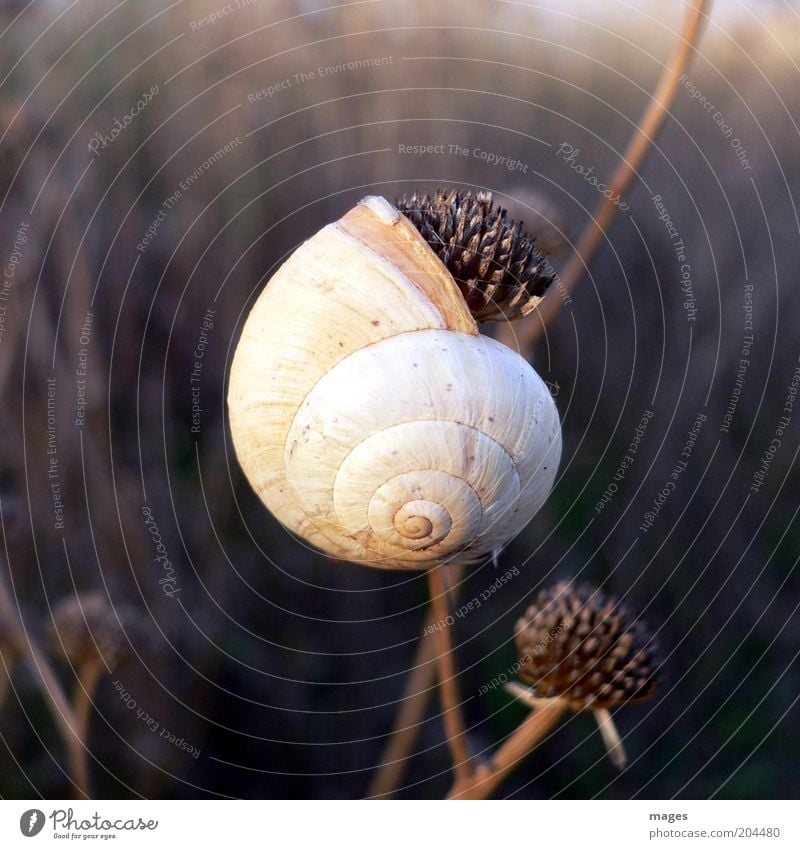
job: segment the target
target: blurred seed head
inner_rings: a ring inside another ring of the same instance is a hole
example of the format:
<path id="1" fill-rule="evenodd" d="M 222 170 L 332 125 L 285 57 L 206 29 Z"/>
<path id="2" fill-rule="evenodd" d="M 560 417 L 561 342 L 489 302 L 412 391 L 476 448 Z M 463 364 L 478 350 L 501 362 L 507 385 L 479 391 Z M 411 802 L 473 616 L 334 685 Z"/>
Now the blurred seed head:
<path id="1" fill-rule="evenodd" d="M 130 654 L 129 638 L 125 634 L 136 627 L 135 613 L 127 606 L 113 607 L 106 596 L 98 591 L 62 599 L 53 609 L 53 620 L 49 628 L 48 643 L 55 653 L 62 653 L 74 664 L 81 664 L 100 659 L 112 670 Z"/>
<path id="2" fill-rule="evenodd" d="M 538 698 L 563 698 L 573 710 L 611 708 L 633 701 L 641 701 L 652 696 L 658 686 L 658 649 L 647 627 L 613 597 L 590 585 L 576 586 L 565 580 L 540 592 L 536 601 L 516 624 L 516 641 L 520 657 L 519 676 L 533 687 Z"/>
<path id="3" fill-rule="evenodd" d="M 522 231 L 521 223 L 506 219 L 506 210 L 493 204 L 491 192 L 464 192 L 439 189 L 433 195 L 417 193 L 405 195 L 396 202 L 397 208 L 408 217 L 457 282 L 475 319 L 479 321 L 513 319 L 526 315 L 537 306 L 555 276 L 544 256 L 534 247 L 534 237 Z"/>

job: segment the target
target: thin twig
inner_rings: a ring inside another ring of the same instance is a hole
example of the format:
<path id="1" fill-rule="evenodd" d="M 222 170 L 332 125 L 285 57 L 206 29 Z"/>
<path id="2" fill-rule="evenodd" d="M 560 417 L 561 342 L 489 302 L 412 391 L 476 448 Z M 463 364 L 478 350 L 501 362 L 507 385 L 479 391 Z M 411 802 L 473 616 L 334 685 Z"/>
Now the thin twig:
<path id="1" fill-rule="evenodd" d="M 692 0 L 686 12 L 680 37 L 672 56 L 660 79 L 657 87 L 627 147 L 622 160 L 608 183 L 609 190 L 599 203 L 579 239 L 576 250 L 560 276 L 558 295 L 553 290 L 537 310 L 513 334 L 508 324 L 499 331 L 504 341 L 525 353 L 536 343 L 546 327 L 552 320 L 582 277 L 618 209 L 615 199 L 624 196 L 644 162 L 663 126 L 680 86 L 680 77 L 686 72 L 710 10 L 711 0 Z"/>
<path id="2" fill-rule="evenodd" d="M 627 765 L 627 755 L 613 719 L 610 713 L 607 709 L 602 708 L 594 711 L 595 718 L 608 753 L 611 760 L 618 769 L 623 770 Z"/>
<path id="3" fill-rule="evenodd" d="M 414 750 L 436 675 L 436 646 L 431 634 L 426 631 L 418 642 L 416 653 L 403 697 L 393 723 L 392 730 L 386 743 L 378 766 L 370 783 L 367 794 L 369 798 L 387 798 L 393 795 L 400 786 L 407 767 L 407 761 Z M 426 621 L 426 627 L 434 621 L 431 613 Z"/>
<path id="4" fill-rule="evenodd" d="M 74 686 L 72 703 L 75 711 L 78 729 L 81 739 L 88 743 L 89 724 L 95 696 L 99 682 L 106 669 L 102 659 L 98 656 L 97 658 L 88 660 L 82 663 L 78 670 L 78 676 Z"/>
<path id="5" fill-rule="evenodd" d="M 76 798 L 90 798 L 87 752 L 85 742 L 80 733 L 78 719 L 46 657 L 31 634 L 24 627 L 4 579 L 0 575 L 0 619 L 4 620 L 10 633 L 10 637 L 20 655 L 29 659 L 38 677 L 41 691 L 50 709 L 67 751 L 68 768 L 73 784 L 73 793 Z"/>
<path id="6" fill-rule="evenodd" d="M 559 699 L 553 699 L 533 711 L 495 753 L 488 764 L 481 765 L 469 778 L 456 780 L 447 798 L 460 800 L 469 799 L 487 799 L 505 778 L 537 744 L 557 722 L 567 709 L 567 703 Z"/>
<path id="7" fill-rule="evenodd" d="M 1 648 L 0 648 L 0 713 L 1 713 L 5 703 L 11 683 L 10 681 L 11 667 L 13 662 L 13 658 L 6 659 Z"/>
<path id="8" fill-rule="evenodd" d="M 434 631 L 438 668 L 438 681 L 444 726 L 453 762 L 453 767 L 457 780 L 466 780 L 472 773 L 457 681 L 455 660 L 450 633 L 450 626 L 445 623 L 449 615 L 448 590 L 444 577 L 444 566 L 438 565 L 428 570 L 429 587 L 433 614 L 436 624 L 443 627 L 437 627 Z"/>
<path id="9" fill-rule="evenodd" d="M 387 798 L 392 796 L 400 786 L 406 771 L 408 763 L 416 745 L 436 676 L 436 646 L 433 636 L 433 626 L 437 621 L 432 609 L 427 616 L 422 635 L 419 640 L 403 696 L 378 766 L 370 783 L 367 794 L 368 798 Z M 447 567 L 452 580 L 448 596 L 449 605 L 453 605 L 457 599 L 464 568 L 459 564 Z"/>

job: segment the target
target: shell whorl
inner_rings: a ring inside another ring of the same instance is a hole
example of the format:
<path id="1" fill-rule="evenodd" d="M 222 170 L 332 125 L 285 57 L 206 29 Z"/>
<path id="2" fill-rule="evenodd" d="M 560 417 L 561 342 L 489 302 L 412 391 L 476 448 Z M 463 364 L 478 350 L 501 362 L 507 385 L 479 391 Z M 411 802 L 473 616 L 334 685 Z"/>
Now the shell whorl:
<path id="1" fill-rule="evenodd" d="M 301 537 L 335 557 L 391 568 L 423 568 L 455 557 L 462 561 L 479 558 L 514 535 L 543 503 L 553 483 L 561 448 L 558 414 L 547 387 L 524 360 L 502 344 L 481 336 L 452 277 L 408 220 L 383 199 L 367 199 L 296 250 L 261 293 L 245 325 L 231 371 L 229 398 L 231 429 L 238 458 L 256 492 L 281 522 Z"/>

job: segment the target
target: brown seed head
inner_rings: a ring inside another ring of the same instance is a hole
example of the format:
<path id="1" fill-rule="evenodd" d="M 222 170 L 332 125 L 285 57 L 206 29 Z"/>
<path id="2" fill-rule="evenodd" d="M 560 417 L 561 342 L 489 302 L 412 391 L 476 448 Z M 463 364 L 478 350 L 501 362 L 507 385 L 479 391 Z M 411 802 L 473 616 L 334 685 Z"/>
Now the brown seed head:
<path id="1" fill-rule="evenodd" d="M 114 609 L 103 593 L 94 592 L 64 598 L 54 607 L 48 642 L 53 649 L 64 654 L 74 664 L 102 659 L 111 670 L 128 655 L 130 648 L 125 632 L 135 621 L 132 611 L 126 607 Z"/>
<path id="2" fill-rule="evenodd" d="M 439 189 L 433 195 L 416 193 L 405 195 L 396 202 L 397 208 L 408 217 L 450 272 L 459 286 L 475 319 L 480 321 L 514 319 L 526 315 L 538 305 L 554 276 L 549 264 L 534 246 L 534 238 L 521 230 L 521 223 L 506 219 L 506 210 L 493 205 L 491 193 L 450 191 Z"/>
<path id="3" fill-rule="evenodd" d="M 627 702 L 644 700 L 652 696 L 658 685 L 657 649 L 647 627 L 614 598 L 589 585 L 576 586 L 566 580 L 540 592 L 536 602 L 517 623 L 516 645 L 521 656 L 519 676 L 534 687 L 536 696 L 542 698 L 564 698 L 573 710 L 611 708 Z"/>

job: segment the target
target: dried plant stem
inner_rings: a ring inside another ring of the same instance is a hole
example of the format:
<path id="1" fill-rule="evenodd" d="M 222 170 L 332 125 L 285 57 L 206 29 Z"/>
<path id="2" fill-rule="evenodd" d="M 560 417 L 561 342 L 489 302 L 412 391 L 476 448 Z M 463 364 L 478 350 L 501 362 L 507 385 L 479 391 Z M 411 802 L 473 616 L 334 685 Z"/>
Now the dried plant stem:
<path id="1" fill-rule="evenodd" d="M 3 655 L 2 650 L 0 650 L 0 712 L 2 711 L 10 686 L 11 660 L 7 660 Z"/>
<path id="2" fill-rule="evenodd" d="M 465 727 L 456 676 L 456 665 L 450 633 L 450 626 L 445 623 L 449 615 L 448 589 L 444 576 L 444 567 L 440 565 L 428 570 L 429 587 L 435 623 L 440 626 L 434 630 L 434 641 L 436 648 L 438 671 L 438 682 L 442 711 L 442 716 L 453 762 L 453 767 L 457 780 L 466 780 L 472 774 Z"/>
<path id="3" fill-rule="evenodd" d="M 77 798 L 91 798 L 90 791 L 87 752 L 84 739 L 81 735 L 77 716 L 46 657 L 31 634 L 27 632 L 23 625 L 5 582 L 0 575 L 0 617 L 5 623 L 10 632 L 10 636 L 20 656 L 28 658 L 31 662 L 39 681 L 41 691 L 50 709 L 67 751 L 68 768 L 73 784 L 73 795 Z"/>
<path id="4" fill-rule="evenodd" d="M 608 183 L 610 197 L 604 197 L 599 203 L 579 239 L 576 250 L 560 276 L 559 297 L 553 292 L 518 330 L 515 340 L 507 323 L 500 333 L 506 342 L 526 352 L 537 342 L 545 328 L 564 304 L 565 296 L 571 293 L 580 280 L 618 209 L 614 199 L 625 194 L 648 155 L 674 101 L 680 84 L 680 78 L 688 67 L 710 10 L 711 0 L 692 0 L 686 12 L 680 37 L 672 56 L 660 79 L 657 87 L 626 149 L 622 160 Z"/>
<path id="5" fill-rule="evenodd" d="M 618 732 L 616 726 L 610 713 L 607 709 L 596 709 L 594 714 L 610 759 L 618 769 L 623 770 L 627 765 L 627 755 Z"/>
<path id="6" fill-rule="evenodd" d="M 83 741 L 88 741 L 89 723 L 95 696 L 99 682 L 107 668 L 99 657 L 82 663 L 78 671 L 78 677 L 73 690 L 73 697 L 72 701 L 75 712 L 79 734 Z"/>
<path id="7" fill-rule="evenodd" d="M 394 721 L 391 732 L 382 754 L 380 763 L 373 776 L 367 794 L 369 798 L 386 798 L 392 796 L 400 785 L 406 770 L 407 760 L 413 752 L 424 716 L 435 677 L 436 647 L 431 634 L 426 633 L 420 638 L 404 695 Z M 426 626 L 433 623 L 432 613 L 426 621 Z"/>
<path id="8" fill-rule="evenodd" d="M 567 709 L 567 703 L 559 699 L 552 699 L 534 710 L 502 745 L 487 764 L 479 766 L 472 775 L 465 779 L 457 779 L 448 795 L 448 799 L 487 799 L 505 778 L 558 721 Z"/>
<path id="9" fill-rule="evenodd" d="M 435 615 L 431 609 L 426 619 L 423 634 L 419 640 L 404 693 L 387 742 L 367 792 L 368 798 L 391 797 L 400 786 L 410 758 L 417 742 L 436 675 L 436 647 L 430 627 L 436 623 Z M 451 605 L 457 600 L 458 588 L 464 569 L 460 564 L 448 567 L 451 578 L 448 600 Z"/>

